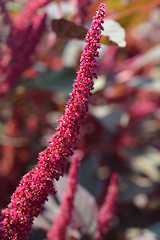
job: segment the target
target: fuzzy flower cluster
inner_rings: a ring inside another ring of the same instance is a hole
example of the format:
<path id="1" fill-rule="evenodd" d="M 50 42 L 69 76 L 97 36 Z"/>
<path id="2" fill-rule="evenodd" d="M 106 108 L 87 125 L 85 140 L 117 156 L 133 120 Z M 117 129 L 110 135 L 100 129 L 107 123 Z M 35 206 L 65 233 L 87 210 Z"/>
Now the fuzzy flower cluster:
<path id="1" fill-rule="evenodd" d="M 38 216 L 41 210 L 42 205 L 47 199 L 49 193 L 55 193 L 53 182 L 54 178 L 58 180 L 60 176 L 64 176 L 66 165 L 66 157 L 73 155 L 73 151 L 76 145 L 78 137 L 80 133 L 80 127 L 87 115 L 89 98 L 91 95 L 91 91 L 93 88 L 93 79 L 96 75 L 94 69 L 97 65 L 95 57 L 98 57 L 98 49 L 100 48 L 101 30 L 103 30 L 102 24 L 104 19 L 105 11 L 105 5 L 101 3 L 99 9 L 93 20 L 91 27 L 86 36 L 85 40 L 86 44 L 84 47 L 80 62 L 80 70 L 78 71 L 78 75 L 73 86 L 73 91 L 70 95 L 70 98 L 66 105 L 66 109 L 64 115 L 59 120 L 59 124 L 57 128 L 57 132 L 51 139 L 47 148 L 39 154 L 39 160 L 35 168 L 25 175 L 22 179 L 14 194 L 12 195 L 10 203 L 6 209 L 2 211 L 2 220 L 0 226 L 0 239 L 5 240 L 23 240 L 27 239 L 27 233 L 31 231 L 31 228 L 34 218 Z"/>
<path id="2" fill-rule="evenodd" d="M 37 10 L 47 4 L 50 0 L 30 0 L 26 5 L 24 9 L 16 18 L 12 20 L 9 15 L 5 7 L 4 2 L 0 0 L 0 5 L 4 15 L 4 21 L 10 24 L 10 32 L 8 36 L 7 44 L 5 49 L 3 49 L 3 55 L 0 59 L 0 73 L 3 80 L 0 84 L 0 97 L 3 97 L 18 81 L 23 72 L 30 66 L 31 62 L 31 58 L 35 53 L 36 48 L 41 39 L 43 33 L 45 29 L 46 18 L 45 14 L 37 14 Z M 5 60 L 7 57 L 8 61 Z"/>
<path id="3" fill-rule="evenodd" d="M 72 161 L 70 168 L 70 170 L 68 176 L 68 182 L 65 194 L 62 202 L 60 206 L 60 210 L 59 215 L 53 225 L 52 229 L 47 233 L 48 240 L 64 240 L 65 238 L 66 232 L 66 228 L 70 222 L 71 221 L 73 206 L 74 208 L 74 197 L 77 189 L 78 175 L 79 177 L 80 162 L 78 157 L 76 156 L 75 156 Z"/>
<path id="4" fill-rule="evenodd" d="M 13 24 L 14 26 L 15 27 L 19 29 L 24 29 L 24 28 L 28 21 L 30 21 L 34 15 L 36 15 L 37 10 L 42 7 L 46 5 L 51 1 L 49 0 L 29 0 L 24 9 L 15 19 Z"/>
<path id="5" fill-rule="evenodd" d="M 45 23 L 46 17 L 45 15 L 41 16 L 36 15 L 38 16 L 35 16 L 32 22 L 27 28 L 22 31 L 20 31 L 16 29 L 12 29 L 12 31 L 9 38 L 10 40 L 8 43 L 8 48 L 10 52 L 10 56 L 9 57 L 11 60 L 7 67 L 4 66 L 4 81 L 1 83 L 0 88 L 0 95 L 1 97 L 7 93 L 9 89 L 15 85 L 18 81 L 22 73 L 30 66 L 31 62 L 31 57 L 35 52 L 36 47 L 40 40 L 45 28 Z"/>
<path id="6" fill-rule="evenodd" d="M 119 175 L 115 172 L 113 173 L 112 173 L 109 185 L 108 193 L 107 194 L 104 202 L 100 210 L 97 220 L 98 225 L 97 226 L 97 230 L 95 234 L 95 240 L 101 240 L 104 235 L 106 235 L 110 228 L 110 222 L 113 216 L 115 208 L 115 204 L 117 199 L 118 193 L 118 189 Z"/>

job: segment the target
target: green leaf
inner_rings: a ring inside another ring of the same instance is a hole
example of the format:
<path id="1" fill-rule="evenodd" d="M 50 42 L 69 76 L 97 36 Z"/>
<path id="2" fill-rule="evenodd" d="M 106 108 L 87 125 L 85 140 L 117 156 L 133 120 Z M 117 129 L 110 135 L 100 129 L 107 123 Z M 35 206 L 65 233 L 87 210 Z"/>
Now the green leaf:
<path id="1" fill-rule="evenodd" d="M 76 76 L 76 72 L 73 69 L 69 68 L 65 68 L 60 71 L 48 70 L 37 77 L 33 79 L 26 79 L 18 86 L 23 86 L 27 88 L 40 89 L 46 91 L 51 91 L 56 92 L 54 91 L 62 92 L 67 94 L 72 91 L 72 85 Z"/>

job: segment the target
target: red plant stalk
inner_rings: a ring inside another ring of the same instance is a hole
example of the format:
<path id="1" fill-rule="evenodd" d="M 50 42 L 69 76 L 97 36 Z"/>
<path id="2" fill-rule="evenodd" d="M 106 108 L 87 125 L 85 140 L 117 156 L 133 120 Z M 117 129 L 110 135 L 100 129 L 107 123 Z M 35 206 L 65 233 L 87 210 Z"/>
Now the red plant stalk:
<path id="1" fill-rule="evenodd" d="M 9 175 L 14 168 L 15 166 L 16 158 L 16 154 L 17 150 L 15 146 L 14 147 L 17 138 L 19 137 L 20 131 L 20 120 L 21 122 L 20 114 L 17 114 L 16 108 L 15 107 L 14 112 L 12 118 L 8 120 L 5 124 L 4 128 L 4 132 L 1 136 L 2 139 L 0 165 L 0 175 L 5 176 Z"/>
<path id="2" fill-rule="evenodd" d="M 2 211 L 2 220 L 0 226 L 0 239 L 6 240 L 10 239 L 15 240 L 23 240 L 27 239 L 27 233 L 30 232 L 34 218 L 38 216 L 41 211 L 42 204 L 46 201 L 49 193 L 56 193 L 53 184 L 53 179 L 58 180 L 60 176 L 64 176 L 66 165 L 66 157 L 73 155 L 73 150 L 75 149 L 78 138 L 80 134 L 80 126 L 87 116 L 89 99 L 91 95 L 91 90 L 93 90 L 93 77 L 97 77 L 94 69 L 97 65 L 95 58 L 99 56 L 98 50 L 100 47 L 101 31 L 103 28 L 102 23 L 104 22 L 105 8 L 105 4 L 101 4 L 98 11 L 92 22 L 91 27 L 87 34 L 85 39 L 86 45 L 84 46 L 80 61 L 80 69 L 74 84 L 72 93 L 70 94 L 70 98 L 66 105 L 65 113 L 59 120 L 60 123 L 56 129 L 57 133 L 52 137 L 47 148 L 39 154 L 39 160 L 35 168 L 25 175 L 22 179 L 14 194 L 12 195 L 10 203 L 6 209 Z"/>
<path id="3" fill-rule="evenodd" d="M 110 228 L 110 223 L 114 213 L 115 207 L 116 202 L 118 194 L 118 188 L 119 176 L 116 172 L 112 173 L 109 185 L 108 193 L 107 194 L 104 202 L 100 210 L 97 220 L 97 230 L 95 234 L 95 240 L 101 240 L 104 235 L 106 235 Z"/>
<path id="4" fill-rule="evenodd" d="M 3 14 L 3 22 L 6 24 L 11 24 L 12 22 L 11 17 L 10 19 L 10 15 L 6 8 L 6 3 L 7 5 L 8 0 L 0 0 L 1 13 Z"/>
<path id="5" fill-rule="evenodd" d="M 74 198 L 77 188 L 78 179 L 80 166 L 80 161 L 78 156 L 74 156 L 71 164 L 70 169 L 68 176 L 68 182 L 66 190 L 64 196 L 63 201 L 61 202 L 59 215 L 53 224 L 52 229 L 48 232 L 47 236 L 49 240 L 64 240 L 66 235 L 66 229 L 71 220 L 72 215 L 72 211 L 74 207 Z"/>

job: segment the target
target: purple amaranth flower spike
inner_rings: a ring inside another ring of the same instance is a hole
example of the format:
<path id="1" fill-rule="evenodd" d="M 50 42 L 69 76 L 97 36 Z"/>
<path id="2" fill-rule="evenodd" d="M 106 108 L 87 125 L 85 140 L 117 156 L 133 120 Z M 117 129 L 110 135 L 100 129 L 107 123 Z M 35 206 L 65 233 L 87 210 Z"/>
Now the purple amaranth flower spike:
<path id="1" fill-rule="evenodd" d="M 3 71 L 4 73 L 4 80 L 0 85 L 0 97 L 4 96 L 18 81 L 22 73 L 30 66 L 31 62 L 31 57 L 35 52 L 37 44 L 38 44 L 45 29 L 45 24 L 46 16 L 44 15 L 40 16 L 36 15 L 33 19 L 32 24 L 22 30 L 14 29 L 13 34 L 11 33 L 10 37 L 10 41 L 8 41 L 8 48 L 10 51 L 10 55 L 11 60 L 9 64 L 5 67 Z"/>
<path id="2" fill-rule="evenodd" d="M 97 220 L 97 230 L 95 234 L 95 240 L 101 240 L 102 238 L 102 236 L 106 235 L 110 228 L 110 222 L 113 216 L 115 208 L 115 204 L 117 199 L 118 193 L 118 188 L 119 176 L 118 174 L 114 172 L 111 176 L 110 181 L 108 192 L 106 196 L 105 200 L 100 210 Z"/>
<path id="3" fill-rule="evenodd" d="M 91 27 L 86 36 L 85 40 L 86 44 L 84 47 L 80 62 L 80 70 L 78 71 L 78 75 L 73 86 L 73 92 L 70 94 L 71 98 L 67 103 L 65 113 L 59 120 L 60 123 L 56 129 L 58 132 L 51 138 L 49 146 L 39 155 L 39 160 L 35 168 L 33 169 L 23 177 L 15 192 L 11 198 L 11 202 L 6 209 L 2 211 L 2 219 L 0 227 L 0 239 L 5 240 L 23 240 L 27 239 L 27 233 L 31 231 L 31 228 L 34 218 L 38 216 L 41 210 L 42 205 L 47 199 L 49 193 L 55 193 L 53 182 L 54 178 L 58 180 L 60 176 L 63 176 L 65 172 L 66 162 L 66 158 L 72 155 L 80 133 L 80 126 L 86 117 L 88 110 L 89 97 L 91 96 L 91 91 L 93 88 L 93 77 L 96 76 L 94 69 L 97 65 L 95 57 L 98 57 L 98 48 L 100 48 L 101 30 L 103 29 L 102 25 L 105 13 L 105 5 L 101 3 L 99 9 L 93 20 Z"/>
<path id="4" fill-rule="evenodd" d="M 20 77 L 25 70 L 31 65 L 31 56 L 35 54 L 35 50 L 40 40 L 45 29 L 45 22 L 46 18 L 45 14 L 39 15 L 37 13 L 38 9 L 46 5 L 51 0 L 30 0 L 26 5 L 23 11 L 14 19 L 10 19 L 10 25 L 11 29 L 8 37 L 6 49 L 4 53 L 4 57 L 1 57 L 0 62 L 0 68 L 1 79 L 3 79 L 0 84 L 0 97 L 2 97 L 19 81 Z M 5 8 L 4 1 L 0 0 L 0 5 L 4 13 L 5 10 L 5 19 L 9 21 L 9 14 Z M 3 66 L 3 62 L 5 62 L 6 55 L 8 55 L 10 59 L 7 66 Z"/>
<path id="5" fill-rule="evenodd" d="M 15 27 L 19 29 L 24 29 L 25 25 L 29 22 L 31 21 L 33 16 L 36 15 L 37 10 L 42 7 L 48 4 L 51 0 L 29 0 L 24 9 L 15 19 L 13 24 L 14 26 Z"/>
<path id="6" fill-rule="evenodd" d="M 64 240 L 65 238 L 66 232 L 66 228 L 70 222 L 71 221 L 73 206 L 74 208 L 74 197 L 77 189 L 77 185 L 79 173 L 80 165 L 80 161 L 78 156 L 74 156 L 71 164 L 70 169 L 68 176 L 68 182 L 66 190 L 64 196 L 63 200 L 60 206 L 60 210 L 59 215 L 55 221 L 53 225 L 51 230 L 48 232 L 47 237 L 48 235 L 48 240 Z"/>

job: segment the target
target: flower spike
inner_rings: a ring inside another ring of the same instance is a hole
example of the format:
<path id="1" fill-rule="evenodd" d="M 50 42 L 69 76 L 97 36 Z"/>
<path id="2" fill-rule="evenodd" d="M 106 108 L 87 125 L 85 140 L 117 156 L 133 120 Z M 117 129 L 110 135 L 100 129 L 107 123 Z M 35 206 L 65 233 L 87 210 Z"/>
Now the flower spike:
<path id="1" fill-rule="evenodd" d="M 81 58 L 80 70 L 78 71 L 78 75 L 73 86 L 73 92 L 70 94 L 71 98 L 67 103 L 64 115 L 59 120 L 59 124 L 57 128 L 57 132 L 51 139 L 47 148 L 39 154 L 39 160 L 35 168 L 25 175 L 22 179 L 14 194 L 12 195 L 10 203 L 6 209 L 2 211 L 2 219 L 0 227 L 0 239 L 5 240 L 23 240 L 27 239 L 28 232 L 31 232 L 31 229 L 34 218 L 38 216 L 44 203 L 47 199 L 49 193 L 55 193 L 53 183 L 53 179 L 59 179 L 59 177 L 64 175 L 66 166 L 66 157 L 73 155 L 73 151 L 76 145 L 80 131 L 80 127 L 87 115 L 88 109 L 89 98 L 91 95 L 91 91 L 93 88 L 93 77 L 95 76 L 94 69 L 96 66 L 96 62 L 95 57 L 99 56 L 97 49 L 100 48 L 101 30 L 103 30 L 102 25 L 105 13 L 105 4 L 100 4 L 99 10 L 94 18 L 90 29 L 85 39 L 86 44 L 83 51 Z"/>
<path id="2" fill-rule="evenodd" d="M 80 160 L 78 156 L 73 156 L 72 161 L 69 172 L 67 180 L 68 183 L 67 186 L 63 199 L 60 206 L 60 210 L 59 214 L 57 218 L 53 224 L 52 229 L 47 233 L 48 240 L 64 240 L 65 238 L 67 225 L 70 223 L 74 206 L 74 199 L 77 188 L 78 179 L 79 175 L 80 165 Z"/>
<path id="3" fill-rule="evenodd" d="M 114 172 L 113 172 L 110 178 L 110 182 L 108 192 L 106 196 L 105 200 L 100 210 L 97 220 L 97 230 L 95 234 L 95 240 L 101 240 L 103 236 L 105 236 L 108 232 L 110 229 L 110 223 L 113 216 L 114 215 L 115 207 L 117 201 L 118 193 L 119 177 L 118 173 Z"/>

